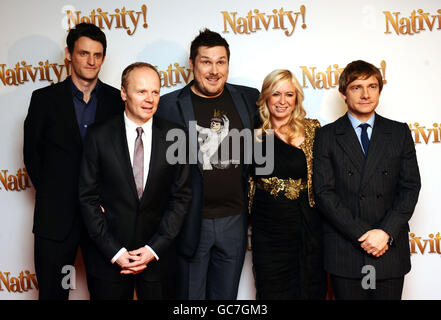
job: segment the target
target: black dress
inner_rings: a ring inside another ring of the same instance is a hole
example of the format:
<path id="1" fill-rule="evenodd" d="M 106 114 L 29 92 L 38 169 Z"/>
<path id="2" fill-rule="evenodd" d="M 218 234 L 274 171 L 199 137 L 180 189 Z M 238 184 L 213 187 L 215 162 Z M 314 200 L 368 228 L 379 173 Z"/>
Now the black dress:
<path id="1" fill-rule="evenodd" d="M 281 191 L 274 195 L 258 183 L 271 178 L 276 181 L 291 179 L 295 180 L 300 179 L 307 181 L 307 162 L 303 150 L 289 145 L 275 136 L 274 143 L 274 171 L 269 176 L 252 176 L 256 186 L 251 209 L 252 242 L 253 262 L 257 299 L 324 299 L 326 294 L 326 280 L 323 268 L 321 245 L 321 226 L 318 212 L 308 204 L 308 189 L 303 189 L 295 199 Z"/>

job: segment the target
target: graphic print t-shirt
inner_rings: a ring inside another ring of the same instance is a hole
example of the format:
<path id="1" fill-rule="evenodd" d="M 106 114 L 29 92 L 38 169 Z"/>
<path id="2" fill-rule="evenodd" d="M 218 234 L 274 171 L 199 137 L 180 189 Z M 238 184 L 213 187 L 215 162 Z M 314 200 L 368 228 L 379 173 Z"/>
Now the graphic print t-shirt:
<path id="1" fill-rule="evenodd" d="M 201 97 L 191 92 L 192 99 L 195 117 L 197 124 L 199 150 L 199 157 L 202 163 L 204 183 L 204 199 L 203 218 L 217 218 L 240 214 L 244 209 L 244 193 L 242 185 L 242 168 L 241 159 L 243 159 L 243 143 L 241 143 L 238 154 L 234 154 L 233 143 L 238 143 L 238 139 L 232 138 L 233 134 L 232 129 L 237 129 L 239 133 L 243 128 L 239 115 L 235 107 L 231 96 L 227 90 L 224 90 L 222 94 L 215 98 L 207 98 Z"/>

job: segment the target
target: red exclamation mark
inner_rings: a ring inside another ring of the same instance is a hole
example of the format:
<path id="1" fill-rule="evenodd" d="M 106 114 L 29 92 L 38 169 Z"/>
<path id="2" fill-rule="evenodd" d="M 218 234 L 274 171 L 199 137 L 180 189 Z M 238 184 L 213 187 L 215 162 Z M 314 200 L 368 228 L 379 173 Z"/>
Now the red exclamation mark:
<path id="1" fill-rule="evenodd" d="M 142 10 L 144 21 L 143 27 L 145 28 L 149 27 L 148 26 L 146 19 L 146 16 L 147 8 L 145 4 L 141 7 Z"/>
<path id="2" fill-rule="evenodd" d="M 306 9 L 304 5 L 301 5 L 300 7 L 300 11 L 302 16 L 303 24 L 302 23 L 302 28 L 304 29 L 308 26 L 305 23 L 305 15 Z"/>

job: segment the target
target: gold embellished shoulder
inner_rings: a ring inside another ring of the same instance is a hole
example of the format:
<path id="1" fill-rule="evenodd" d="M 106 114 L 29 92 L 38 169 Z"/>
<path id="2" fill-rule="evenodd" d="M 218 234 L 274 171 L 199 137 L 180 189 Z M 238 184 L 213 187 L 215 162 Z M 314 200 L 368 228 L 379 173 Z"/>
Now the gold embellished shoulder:
<path id="1" fill-rule="evenodd" d="M 321 126 L 317 119 L 312 119 L 306 118 L 304 119 L 305 131 L 305 138 L 304 142 L 300 146 L 304 153 L 306 157 L 307 165 L 307 180 L 308 194 L 309 204 L 312 208 L 315 204 L 315 202 L 312 183 L 313 155 L 313 147 L 316 129 Z"/>

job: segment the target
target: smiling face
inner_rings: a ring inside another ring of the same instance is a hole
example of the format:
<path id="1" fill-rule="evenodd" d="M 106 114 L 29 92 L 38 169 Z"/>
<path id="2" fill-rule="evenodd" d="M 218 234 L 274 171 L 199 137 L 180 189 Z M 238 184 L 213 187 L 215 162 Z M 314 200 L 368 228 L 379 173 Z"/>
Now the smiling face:
<path id="1" fill-rule="evenodd" d="M 67 59 L 71 61 L 72 72 L 72 76 L 73 80 L 93 81 L 97 79 L 101 66 L 104 61 L 103 45 L 98 41 L 96 41 L 82 35 L 75 43 L 72 53 L 70 53 L 67 47 L 65 51 Z"/>
<path id="2" fill-rule="evenodd" d="M 294 109 L 296 101 L 296 90 L 294 84 L 290 81 L 285 80 L 276 85 L 270 95 L 267 99 L 267 104 L 270 115 L 270 118 L 273 125 L 277 122 L 279 124 L 285 124 L 289 119 Z M 275 126 L 278 127 L 278 125 Z"/>
<path id="3" fill-rule="evenodd" d="M 221 122 L 215 121 L 211 121 L 210 127 L 213 131 L 217 131 L 216 132 L 220 130 L 222 126 Z"/>
<path id="4" fill-rule="evenodd" d="M 365 79 L 359 78 L 351 82 L 347 87 L 345 94 L 341 94 L 345 100 L 348 107 L 348 112 L 361 121 L 364 122 L 370 118 L 374 114 L 375 110 L 379 103 L 380 94 L 380 90 L 378 81 L 375 76 L 371 76 Z"/>
<path id="5" fill-rule="evenodd" d="M 190 60 L 190 67 L 192 68 L 194 76 L 194 83 L 192 87 L 193 92 L 201 97 L 212 98 L 219 96 L 223 91 L 226 82 L 228 77 L 229 65 L 226 48 L 223 46 L 216 46 L 212 47 L 202 46 L 198 48 L 198 53 L 196 56 L 195 61 Z"/>
<path id="6" fill-rule="evenodd" d="M 160 79 L 155 71 L 146 67 L 134 68 L 128 75 L 126 87 L 122 86 L 121 89 L 121 96 L 125 104 L 125 109 L 127 117 L 138 125 L 142 125 L 151 119 L 156 111 L 158 106 L 160 95 Z"/>

